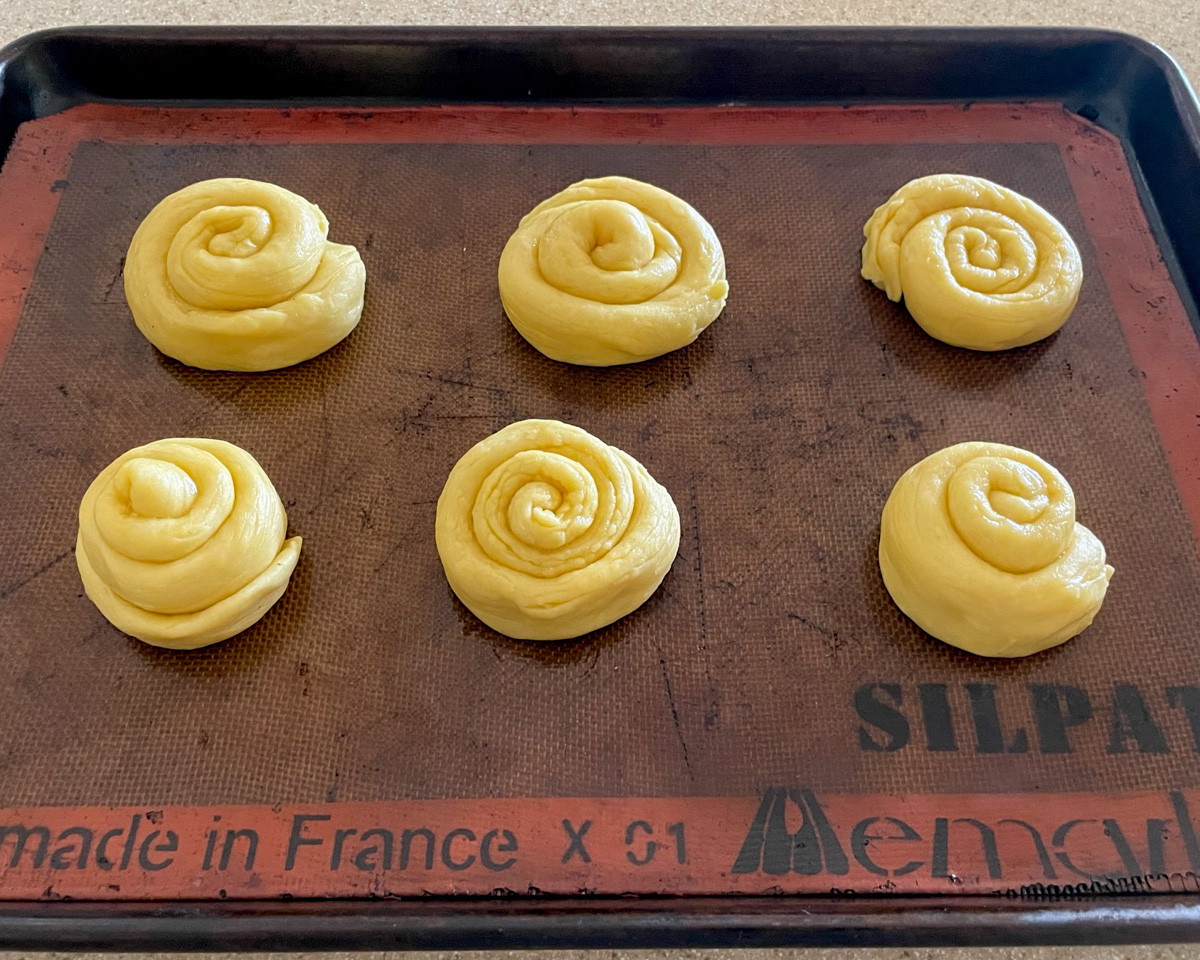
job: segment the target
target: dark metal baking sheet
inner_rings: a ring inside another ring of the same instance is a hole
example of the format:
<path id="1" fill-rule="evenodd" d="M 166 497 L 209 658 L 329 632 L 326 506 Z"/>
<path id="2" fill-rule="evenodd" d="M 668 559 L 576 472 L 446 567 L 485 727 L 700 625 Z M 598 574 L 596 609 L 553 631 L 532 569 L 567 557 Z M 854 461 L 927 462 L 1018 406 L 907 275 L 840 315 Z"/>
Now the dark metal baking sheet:
<path id="1" fill-rule="evenodd" d="M 1181 76 L 1157 50 L 1130 38 L 1088 31 L 771 30 L 767 31 L 326 31 L 310 30 L 164 31 L 130 30 L 53 32 L 29 38 L 8 49 L 0 111 L 7 143 L 19 122 L 94 103 L 96 111 L 157 104 L 168 108 L 261 106 L 362 108 L 462 104 L 676 108 L 737 104 L 748 108 L 816 106 L 1035 101 L 1074 113 L 1120 138 L 1149 223 L 1173 277 L 1180 308 L 1195 318 L 1197 227 L 1188 215 L 1200 186 L 1195 105 Z M 383 904 L 331 899 L 294 907 L 277 903 L 133 905 L 116 898 L 104 904 L 11 903 L 0 912 L 0 942 L 16 945 L 207 946 L 427 945 L 550 944 L 760 942 L 1046 942 L 1186 937 L 1200 910 L 1189 898 L 1166 895 L 1127 901 L 1112 896 L 1119 884 L 1011 888 L 1007 899 L 892 897 L 727 898 L 555 899 L 507 895 L 503 901 L 421 899 Z M 1166 818 L 1188 799 L 1165 788 L 1196 786 L 1179 773 L 1164 772 L 1161 799 L 1128 801 Z M 757 807 L 765 819 L 777 808 L 814 809 L 806 794 L 767 790 Z M 756 816 L 753 801 L 736 825 L 737 840 Z M 1184 871 L 1178 888 L 1193 889 L 1195 877 Z M 1111 894 L 1085 907 L 1077 902 L 1107 890 Z M 1118 816 L 1092 803 L 1097 817 Z M 706 823 L 721 822 L 722 807 Z"/>

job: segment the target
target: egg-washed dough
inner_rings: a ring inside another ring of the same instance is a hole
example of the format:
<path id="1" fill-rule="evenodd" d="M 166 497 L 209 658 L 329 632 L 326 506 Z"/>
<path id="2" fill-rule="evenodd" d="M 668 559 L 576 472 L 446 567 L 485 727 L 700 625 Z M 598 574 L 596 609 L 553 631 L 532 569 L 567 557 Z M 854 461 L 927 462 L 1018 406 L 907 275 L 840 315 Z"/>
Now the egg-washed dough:
<path id="1" fill-rule="evenodd" d="M 723 251 L 713 228 L 693 207 L 667 191 L 633 179 L 615 176 L 581 181 L 542 202 L 523 218 L 502 252 L 499 267 L 499 294 L 508 317 L 524 338 L 550 359 L 581 365 L 602 366 L 640 362 L 689 345 L 721 314 L 728 294 Z"/>
<path id="2" fill-rule="evenodd" d="M 1033 453 L 1003 444 L 968 442 L 945 448 L 914 465 L 896 483 L 882 513 L 879 559 L 884 583 L 899 608 L 929 635 L 983 657 L 1021 657 L 1061 644 L 1084 630 L 1098 613 L 1113 572 L 1098 537 L 1075 520 L 1075 499 L 1071 487 L 1058 471 Z"/>
<path id="3" fill-rule="evenodd" d="M 1082 266 L 1077 246 L 1062 225 L 1041 206 L 1009 189 L 982 178 L 952 174 L 921 177 L 903 186 L 875 211 L 864 227 L 865 243 L 862 249 L 862 274 L 896 302 L 903 298 L 910 315 L 928 334 L 951 345 L 982 351 L 996 351 L 1025 345 L 1047 337 L 1061 327 L 1075 307 L 1082 282 Z"/>
<path id="4" fill-rule="evenodd" d="M 218 439 L 164 439 L 130 450 L 105 468 L 87 489 L 80 506 L 76 561 L 88 596 L 115 627 L 149 644 L 174 649 L 193 649 L 228 639 L 257 622 L 284 593 L 300 555 L 301 537 L 285 539 L 287 520 L 282 502 L 265 472 L 253 457 L 243 449 Z"/>
<path id="5" fill-rule="evenodd" d="M 452 469 L 436 507 L 436 543 L 450 586 L 468 609 L 496 631 L 516 639 L 555 640 L 580 636 L 618 620 L 642 605 L 659 586 L 677 553 L 680 536 L 679 513 L 670 495 L 634 458 L 577 427 L 551 420 L 526 420 L 509 425 L 471 448 Z"/>
<path id="6" fill-rule="evenodd" d="M 211 370 L 264 371 L 290 366 L 317 356 L 345 338 L 357 325 L 364 305 L 365 267 L 355 247 L 326 241 L 329 223 L 319 208 L 293 192 L 272 184 L 248 179 L 224 178 L 198 182 L 164 198 L 146 217 L 132 238 L 125 265 L 125 294 L 135 322 L 146 338 L 165 354 L 190 366 Z"/>

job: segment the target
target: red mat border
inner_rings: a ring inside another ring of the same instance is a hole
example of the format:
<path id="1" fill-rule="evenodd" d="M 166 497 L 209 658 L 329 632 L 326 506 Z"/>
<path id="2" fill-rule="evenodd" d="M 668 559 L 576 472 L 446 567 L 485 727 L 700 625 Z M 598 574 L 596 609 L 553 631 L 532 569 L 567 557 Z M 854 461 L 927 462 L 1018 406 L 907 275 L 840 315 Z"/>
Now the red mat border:
<path id="1" fill-rule="evenodd" d="M 947 795 L 908 797 L 815 794 L 801 789 L 776 788 L 757 798 L 515 799 L 166 808 L 34 808 L 2 811 L 0 829 L 9 831 L 0 861 L 0 891 L 5 899 L 86 899 L 105 900 L 307 898 L 525 894 L 641 894 L 645 895 L 963 893 L 1030 899 L 1118 893 L 1200 893 L 1200 791 L 1101 795 Z"/>

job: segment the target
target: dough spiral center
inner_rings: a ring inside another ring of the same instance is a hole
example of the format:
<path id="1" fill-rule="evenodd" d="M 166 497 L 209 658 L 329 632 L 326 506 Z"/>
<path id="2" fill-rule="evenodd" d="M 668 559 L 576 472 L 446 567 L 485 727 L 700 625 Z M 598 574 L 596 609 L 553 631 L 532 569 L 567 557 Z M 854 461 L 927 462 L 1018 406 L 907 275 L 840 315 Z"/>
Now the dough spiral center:
<path id="1" fill-rule="evenodd" d="M 123 466 L 114 481 L 114 487 L 129 504 L 130 509 L 136 516 L 163 519 L 181 517 L 191 509 L 198 492 L 195 482 L 187 472 L 174 464 L 146 458 L 135 458 Z"/>
<path id="2" fill-rule="evenodd" d="M 618 200 L 596 200 L 569 206 L 549 226 L 537 245 L 538 266 L 545 280 L 556 288 L 573 296 L 610 304 L 635 304 L 649 300 L 669 287 L 678 276 L 682 251 L 679 243 L 664 226 L 629 203 Z"/>
<path id="3" fill-rule="evenodd" d="M 948 217 L 950 228 L 945 230 L 945 254 L 954 279 L 961 287 L 981 293 L 996 295 L 1022 289 L 1030 283 L 1038 268 L 1038 250 L 1024 227 L 1007 216 L 990 211 L 968 209 L 955 212 Z"/>
<path id="4" fill-rule="evenodd" d="M 236 498 L 233 477 L 222 461 L 203 449 L 181 443 L 161 442 L 145 449 L 142 455 L 129 458 L 117 469 L 110 484 L 99 493 L 94 510 L 95 526 L 107 545 L 122 556 L 139 562 L 164 563 L 178 560 L 196 551 L 217 532 L 234 510 Z"/>
<path id="5" fill-rule="evenodd" d="M 633 500 L 632 479 L 626 466 L 606 450 L 564 448 L 557 450 L 521 450 L 492 470 L 479 489 L 472 511 L 473 524 L 480 547 L 491 560 L 507 568 L 543 578 L 556 577 L 599 560 L 613 547 L 628 527 Z"/>
<path id="6" fill-rule="evenodd" d="M 1026 573 L 1043 568 L 1060 557 L 1067 548 L 1075 523 L 1074 497 L 1065 480 L 1048 465 L 994 456 L 981 456 L 967 461 L 954 472 L 947 486 L 948 509 L 954 527 L 966 545 L 982 560 L 1008 573 Z"/>
<path id="7" fill-rule="evenodd" d="M 184 223 L 170 243 L 167 259 L 168 279 L 180 297 L 197 308 L 226 310 L 268 307 L 294 296 L 314 278 L 325 251 L 328 223 L 320 212 L 301 198 L 281 191 L 260 191 L 253 204 L 212 206 L 201 210 Z"/>

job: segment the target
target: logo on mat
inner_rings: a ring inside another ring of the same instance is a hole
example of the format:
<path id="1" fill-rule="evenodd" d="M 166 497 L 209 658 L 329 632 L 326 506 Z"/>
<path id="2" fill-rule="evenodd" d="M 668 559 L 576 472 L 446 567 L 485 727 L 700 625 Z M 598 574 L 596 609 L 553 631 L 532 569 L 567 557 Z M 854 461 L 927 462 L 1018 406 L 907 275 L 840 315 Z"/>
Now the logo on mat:
<path id="1" fill-rule="evenodd" d="M 825 872 L 836 875 L 845 875 L 850 870 L 846 853 L 813 792 L 806 789 L 772 788 L 765 793 L 732 868 L 733 873 L 742 874 L 760 871 L 775 877 L 790 873 L 810 876 Z M 788 827 L 789 811 L 793 823 L 799 818 L 799 827 L 793 832 Z"/>

